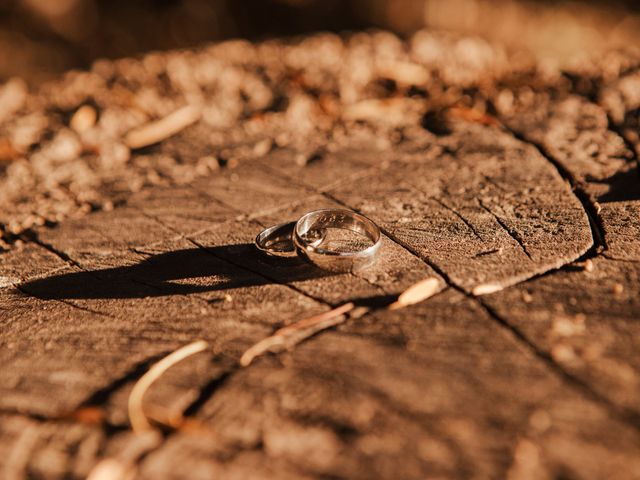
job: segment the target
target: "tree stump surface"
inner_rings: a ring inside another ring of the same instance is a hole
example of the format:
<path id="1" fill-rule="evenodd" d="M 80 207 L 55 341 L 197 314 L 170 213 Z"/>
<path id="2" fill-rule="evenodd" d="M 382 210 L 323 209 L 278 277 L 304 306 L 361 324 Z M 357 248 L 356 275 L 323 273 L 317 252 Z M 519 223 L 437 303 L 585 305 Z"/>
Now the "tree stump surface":
<path id="1" fill-rule="evenodd" d="M 315 36 L 256 44 L 236 40 L 195 50 L 150 54 L 142 58 L 97 62 L 89 72 L 73 72 L 30 91 L 19 79 L 6 83 L 0 90 L 0 215 L 4 253 L 0 254 L 0 474 L 2 478 L 249 478 L 640 478 L 640 179 L 637 166 L 640 54 L 616 51 L 560 69 L 539 65 L 535 58 L 472 38 L 422 31 L 405 42 L 386 32 Z M 253 238 L 265 226 L 295 219 L 308 210 L 331 206 L 354 209 L 379 223 L 384 234 L 379 262 L 358 273 L 328 274 L 297 260 L 266 258 L 253 247 Z M 244 369 L 237 361 L 245 350 L 283 326 L 353 300 L 368 305 L 398 294 L 424 277 L 438 279 L 438 293 L 422 303 L 397 310 L 380 308 L 313 336 L 285 353 L 264 355 Z M 126 402 L 135 383 L 154 363 L 178 348 L 201 338 L 212 347 L 175 365 L 157 380 L 143 398 L 146 413 L 188 419 L 178 427 L 138 434 L 130 429 Z"/>

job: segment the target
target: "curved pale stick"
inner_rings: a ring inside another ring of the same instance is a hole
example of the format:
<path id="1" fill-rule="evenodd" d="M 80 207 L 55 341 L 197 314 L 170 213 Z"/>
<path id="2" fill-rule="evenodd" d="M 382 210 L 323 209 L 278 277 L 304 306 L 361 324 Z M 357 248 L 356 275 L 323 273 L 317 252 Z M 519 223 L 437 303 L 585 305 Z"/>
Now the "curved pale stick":
<path id="1" fill-rule="evenodd" d="M 184 359 L 194 354 L 202 351 L 208 348 L 208 343 L 202 340 L 198 340 L 182 347 L 165 357 L 151 367 L 138 381 L 134 386 L 129 396 L 128 403 L 128 409 L 129 419 L 133 430 L 138 433 L 150 429 L 151 426 L 143 410 L 143 399 L 144 395 L 150 386 L 169 368 Z"/>

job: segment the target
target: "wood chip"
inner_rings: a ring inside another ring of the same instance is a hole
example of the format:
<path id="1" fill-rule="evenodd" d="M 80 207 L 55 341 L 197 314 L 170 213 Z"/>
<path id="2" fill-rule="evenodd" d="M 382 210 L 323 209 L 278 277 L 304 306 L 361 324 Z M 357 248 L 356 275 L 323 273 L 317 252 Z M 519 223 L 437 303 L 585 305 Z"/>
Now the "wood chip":
<path id="1" fill-rule="evenodd" d="M 94 126 L 96 122 L 97 118 L 97 112 L 92 106 L 88 105 L 84 105 L 78 109 L 72 117 L 70 121 L 70 127 L 77 132 L 81 133 L 88 130 Z"/>
<path id="2" fill-rule="evenodd" d="M 133 464 L 113 458 L 107 458 L 100 461 L 91 471 L 87 477 L 87 480 L 126 480 L 133 479 L 136 474 L 136 468 Z"/>
<path id="3" fill-rule="evenodd" d="M 577 315 L 574 317 L 560 316 L 553 319 L 551 331 L 551 335 L 555 338 L 564 337 L 570 337 L 583 334 L 586 330 L 585 319 L 585 315 Z"/>
<path id="4" fill-rule="evenodd" d="M 427 278 L 416 283 L 406 289 L 403 293 L 399 295 L 398 299 L 388 307 L 391 310 L 395 310 L 424 301 L 435 294 L 440 290 L 440 282 L 435 278 Z"/>
<path id="5" fill-rule="evenodd" d="M 267 154 L 272 150 L 273 146 L 273 139 L 267 138 L 256 143 L 253 148 L 253 153 L 257 156 L 263 156 Z"/>
<path id="6" fill-rule="evenodd" d="M 529 292 L 525 290 L 522 293 L 522 300 L 526 303 L 530 303 L 533 301 L 533 297 L 530 292 Z"/>
<path id="7" fill-rule="evenodd" d="M 108 457 L 104 458 L 94 466 L 87 476 L 87 480 L 129 480 L 137 477 L 138 464 L 143 456 L 155 449 L 162 443 L 163 437 L 158 431 L 148 431 L 143 434 L 124 440 L 125 444 L 115 456 Z"/>
<path id="8" fill-rule="evenodd" d="M 178 133 L 185 128 L 199 120 L 201 116 L 201 110 L 194 106 L 188 105 L 179 109 L 159 120 L 145 124 L 128 132 L 124 139 L 124 143 L 131 149 L 136 149 L 145 147 L 162 141 Z"/>
<path id="9" fill-rule="evenodd" d="M 103 409 L 99 407 L 95 406 L 85 406 L 87 407 L 82 407 L 76 410 L 66 417 L 66 418 L 85 424 L 91 424 L 96 425 L 102 423 L 105 419 L 105 413 Z"/>
<path id="10" fill-rule="evenodd" d="M 194 354 L 202 351 L 209 347 L 206 341 L 199 340 L 182 347 L 165 357 L 150 368 L 138 381 L 134 386 L 130 394 L 128 402 L 128 409 L 129 417 L 132 428 L 135 432 L 141 432 L 152 428 L 143 410 L 143 399 L 144 395 L 148 389 L 167 369 L 184 359 Z"/>
<path id="11" fill-rule="evenodd" d="M 410 85 L 420 86 L 426 84 L 430 78 L 430 74 L 423 66 L 413 63 L 401 61 L 388 61 L 378 67 L 378 73 L 382 76 L 390 79 L 402 86 L 412 86 Z"/>
<path id="12" fill-rule="evenodd" d="M 23 107 L 26 101 L 28 90 L 27 84 L 24 80 L 17 78 L 12 78 L 0 87 L 0 123 L 6 120 Z"/>
<path id="13" fill-rule="evenodd" d="M 614 284 L 612 291 L 613 290 L 614 295 L 619 296 L 621 296 L 624 291 L 624 286 L 620 283 L 619 283 Z"/>
<path id="14" fill-rule="evenodd" d="M 496 117 L 479 111 L 475 109 L 463 107 L 450 107 L 447 112 L 447 116 L 451 118 L 455 118 L 474 123 L 477 123 L 488 126 L 501 126 L 500 121 Z"/>
<path id="15" fill-rule="evenodd" d="M 20 157 L 20 152 L 14 147 L 11 141 L 5 138 L 0 138 L 0 163 L 4 162 L 8 162 L 16 159 Z"/>
<path id="16" fill-rule="evenodd" d="M 334 309 L 299 321 L 278 330 L 271 336 L 264 339 L 254 345 L 244 352 L 240 360 L 241 366 L 245 367 L 250 365 L 255 358 L 267 352 L 277 353 L 290 348 L 318 332 L 344 322 L 347 318 L 347 313 L 354 309 L 354 304 L 350 302 Z"/>
<path id="17" fill-rule="evenodd" d="M 473 288 L 472 293 L 474 296 L 478 296 L 485 295 L 497 292 L 505 288 L 504 286 L 499 284 L 481 284 Z"/>
<path id="18" fill-rule="evenodd" d="M 418 100 L 407 98 L 391 98 L 389 99 L 367 99 L 351 105 L 345 108 L 343 112 L 343 117 L 345 120 L 358 121 L 368 121 L 390 125 L 401 125 L 409 123 L 417 123 L 424 109 L 424 102 Z"/>
<path id="19" fill-rule="evenodd" d="M 300 153 L 295 156 L 295 162 L 298 166 L 303 167 L 307 165 L 323 159 L 326 153 L 322 148 L 314 150 Z"/>

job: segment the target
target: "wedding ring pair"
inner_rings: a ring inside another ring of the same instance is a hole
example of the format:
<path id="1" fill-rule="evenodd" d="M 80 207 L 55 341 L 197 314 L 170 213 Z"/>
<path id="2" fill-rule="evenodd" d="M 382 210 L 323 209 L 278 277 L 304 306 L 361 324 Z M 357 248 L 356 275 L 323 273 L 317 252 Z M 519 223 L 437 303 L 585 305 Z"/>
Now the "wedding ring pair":
<path id="1" fill-rule="evenodd" d="M 275 225 L 267 228 L 258 234 L 255 240 L 256 247 L 267 255 L 283 257 L 298 256 L 323 269 L 338 272 L 356 271 L 366 267 L 374 262 L 381 246 L 381 233 L 379 227 L 371 220 L 364 216 L 349 210 L 341 209 L 322 209 L 306 213 L 296 221 Z M 367 239 L 367 245 L 361 248 L 357 247 L 346 251 L 333 249 L 324 245 L 329 229 L 337 229 L 350 231 Z"/>

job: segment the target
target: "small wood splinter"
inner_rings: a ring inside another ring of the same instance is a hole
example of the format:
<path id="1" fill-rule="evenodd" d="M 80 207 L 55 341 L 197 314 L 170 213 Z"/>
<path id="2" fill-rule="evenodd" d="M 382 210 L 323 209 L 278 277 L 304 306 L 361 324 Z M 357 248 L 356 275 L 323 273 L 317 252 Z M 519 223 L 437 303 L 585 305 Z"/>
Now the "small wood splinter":
<path id="1" fill-rule="evenodd" d="M 136 149 L 148 146 L 157 143 L 170 137 L 178 133 L 185 128 L 199 120 L 201 116 L 201 110 L 195 106 L 187 105 L 173 112 L 160 120 L 148 123 L 132 130 L 125 136 L 124 142 L 129 148 Z"/>
<path id="2" fill-rule="evenodd" d="M 151 429 L 151 425 L 143 410 L 143 399 L 144 395 L 151 385 L 159 378 L 172 366 L 186 358 L 194 354 L 202 351 L 208 348 L 208 343 L 202 340 L 198 340 L 182 347 L 165 357 L 151 367 L 138 381 L 134 386 L 130 394 L 128 401 L 128 410 L 130 423 L 134 432 L 139 433 Z"/>
<path id="3" fill-rule="evenodd" d="M 440 288 L 440 283 L 438 279 L 434 278 L 428 278 L 415 283 L 398 296 L 398 299 L 388 307 L 390 310 L 394 310 L 398 309 L 421 302 L 429 298 L 438 292 Z"/>

